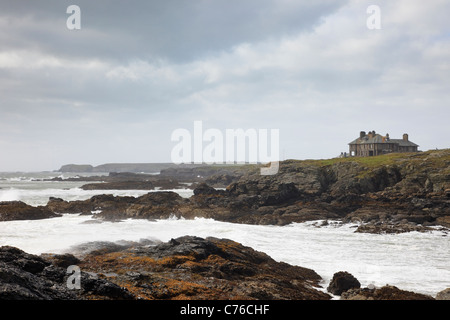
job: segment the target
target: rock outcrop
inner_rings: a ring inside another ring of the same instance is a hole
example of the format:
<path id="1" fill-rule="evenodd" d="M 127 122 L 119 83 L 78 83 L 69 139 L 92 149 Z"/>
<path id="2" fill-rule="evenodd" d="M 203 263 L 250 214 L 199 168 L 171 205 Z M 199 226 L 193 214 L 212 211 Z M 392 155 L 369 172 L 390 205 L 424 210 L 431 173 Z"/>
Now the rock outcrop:
<path id="1" fill-rule="evenodd" d="M 436 300 L 450 300 L 450 288 L 446 288 L 448 289 L 445 289 L 437 293 L 436 298 Z"/>
<path id="2" fill-rule="evenodd" d="M 360 283 L 353 275 L 349 273 L 344 271 L 341 271 L 334 274 L 332 279 L 330 282 L 329 286 L 327 287 L 327 291 L 335 295 L 340 295 L 344 292 L 350 289 L 360 288 Z"/>
<path id="3" fill-rule="evenodd" d="M 8 246 L 4 246 L 0 248 L 0 300 L 73 300 L 96 299 L 130 299 L 134 297 L 125 289 L 109 281 L 96 277 L 84 272 L 80 272 L 80 282 L 83 284 L 79 290 L 72 290 L 67 284 L 71 273 L 67 273 L 67 269 L 52 263 L 50 259 L 43 257 L 26 253 L 18 248 Z M 69 261 L 78 261 L 76 260 L 69 260 L 67 256 L 62 261 L 66 261 L 65 267 Z M 53 257 L 53 260 L 61 260 Z"/>
<path id="4" fill-rule="evenodd" d="M 31 220 L 44 219 L 58 217 L 61 215 L 55 213 L 47 207 L 39 206 L 37 207 L 31 206 L 20 201 L 4 201 L 0 203 L 0 221 L 21 220 Z"/>
<path id="5" fill-rule="evenodd" d="M 400 289 L 394 286 L 387 285 L 380 288 L 367 288 L 351 289 L 347 291 L 342 293 L 341 298 L 343 300 L 434 300 L 434 298 L 430 296 Z"/>
<path id="6" fill-rule="evenodd" d="M 194 195 L 187 200 L 167 191 L 153 192 L 140 197 L 115 197 L 111 195 L 95 196 L 88 200 L 67 202 L 61 199 L 51 198 L 46 208 L 56 213 L 72 213 L 93 214 L 99 218 L 111 220 L 129 218 L 161 219 L 173 216 L 188 218 L 202 217 L 236 223 L 284 225 L 296 222 L 331 219 L 360 224 L 356 231 L 374 233 L 395 233 L 415 231 L 429 231 L 431 227 L 450 228 L 450 149 L 410 154 L 390 154 L 377 157 L 295 161 L 289 160 L 281 162 L 278 174 L 261 176 L 259 166 L 219 167 L 221 166 L 168 169 L 155 176 L 130 173 L 110 173 L 105 183 L 84 185 L 85 189 L 94 188 L 115 189 L 164 187 L 169 188 L 186 187 L 186 181 L 193 183 Z M 217 190 L 212 186 L 220 181 L 232 182 L 223 190 Z"/>
<path id="7" fill-rule="evenodd" d="M 113 246 L 104 243 L 104 248 L 97 245 L 95 250 L 84 252 L 79 258 L 69 254 L 58 255 L 54 254 L 32 255 L 13 247 L 0 247 L 0 299 L 7 300 L 80 300 L 181 299 L 209 300 L 214 299 L 287 299 L 328 300 L 332 297 L 319 290 L 321 277 L 312 270 L 275 261 L 265 254 L 227 239 L 203 238 L 185 236 L 163 243 L 147 245 L 140 243 Z M 67 284 L 72 284 L 68 267 L 78 266 L 80 274 L 78 285 L 75 289 Z"/>
<path id="8" fill-rule="evenodd" d="M 151 192 L 139 197 L 104 195 L 94 196 L 87 200 L 71 201 L 65 201 L 59 198 L 51 198 L 46 206 L 54 212 L 61 213 L 76 213 L 88 215 L 92 214 L 96 218 L 108 220 L 117 220 L 129 218 L 152 219 L 164 219 L 168 218 L 176 212 L 177 208 L 190 200 L 181 197 L 177 193 L 170 191 L 162 191 L 160 192 Z"/>
<path id="9" fill-rule="evenodd" d="M 212 299 L 290 299 L 327 300 L 332 298 L 318 289 L 321 278 L 312 270 L 275 261 L 267 255 L 227 239 L 205 238 L 185 236 L 152 246 L 139 246 L 116 251 L 111 251 L 86 255 L 78 265 L 84 270 L 101 275 L 106 274 L 110 275 L 109 280 L 122 287 L 126 287 L 136 297 L 142 299 L 193 299 L 197 300 Z"/>
<path id="10" fill-rule="evenodd" d="M 361 227 L 357 232 L 393 232 L 426 231 L 428 227 L 436 225 L 448 226 L 448 220 L 450 216 L 450 149 L 411 154 L 391 154 L 382 156 L 365 158 L 350 158 L 308 161 L 298 161 L 290 160 L 281 162 L 279 172 L 272 176 L 259 176 L 257 172 L 248 173 L 228 186 L 229 193 L 243 203 L 251 203 L 250 210 L 243 210 L 253 219 L 263 223 L 267 221 L 276 224 L 283 224 L 318 219 L 337 219 L 347 222 L 355 222 L 364 224 L 379 223 L 378 226 Z M 246 220 L 244 212 L 241 219 Z"/>

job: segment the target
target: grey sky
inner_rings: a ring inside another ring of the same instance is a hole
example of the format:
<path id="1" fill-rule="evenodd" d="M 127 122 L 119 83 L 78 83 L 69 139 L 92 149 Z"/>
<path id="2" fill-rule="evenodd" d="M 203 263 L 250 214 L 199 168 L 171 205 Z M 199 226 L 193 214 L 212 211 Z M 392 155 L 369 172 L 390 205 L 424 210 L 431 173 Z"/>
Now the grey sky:
<path id="1" fill-rule="evenodd" d="M 67 163 L 89 163 L 95 165 L 108 162 L 169 162 L 172 147 L 171 134 L 177 128 L 193 129 L 194 120 L 202 120 L 204 128 L 233 129 L 280 129 L 280 156 L 287 158 L 329 158 L 348 150 L 347 143 L 357 137 L 360 130 L 372 130 L 398 138 L 405 132 L 424 150 L 449 147 L 450 59 L 450 3 L 444 0 L 420 1 L 413 0 L 383 1 L 350 0 L 346 1 L 257 0 L 83 1 L 2 1 L 0 6 L 0 171 L 19 170 L 54 170 Z M 81 7 L 81 30 L 68 30 L 66 7 L 75 3 Z M 366 25 L 368 5 L 377 4 L 381 10 L 381 30 L 369 30 Z"/>

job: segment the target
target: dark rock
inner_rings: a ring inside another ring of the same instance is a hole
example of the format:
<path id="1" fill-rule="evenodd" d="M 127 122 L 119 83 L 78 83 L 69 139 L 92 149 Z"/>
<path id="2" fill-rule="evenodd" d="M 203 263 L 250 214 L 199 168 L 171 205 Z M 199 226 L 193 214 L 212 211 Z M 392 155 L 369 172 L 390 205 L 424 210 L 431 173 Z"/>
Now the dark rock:
<path id="1" fill-rule="evenodd" d="M 68 276 L 67 269 L 57 266 L 80 261 L 73 257 L 65 256 L 47 256 L 42 257 L 26 253 L 20 249 L 8 246 L 0 247 L 0 300 L 74 300 L 98 298 L 105 299 L 130 299 L 134 297 L 126 290 L 113 283 L 103 279 L 93 278 L 81 271 L 81 288 L 78 290 L 69 289 L 67 285 Z"/>
<path id="2" fill-rule="evenodd" d="M 17 248 L 6 246 L 0 248 L 0 299 L 9 300 L 37 300 L 60 299 L 74 299 L 76 296 L 64 288 L 62 284 L 56 283 L 39 275 L 50 263 L 46 262 L 40 257 L 28 254 Z"/>
<path id="3" fill-rule="evenodd" d="M 214 195 L 219 193 L 216 189 L 212 187 L 205 183 L 200 183 L 193 191 L 194 195 Z"/>
<path id="4" fill-rule="evenodd" d="M 65 201 L 61 198 L 53 197 L 49 197 L 49 201 L 54 202 L 62 202 Z"/>
<path id="5" fill-rule="evenodd" d="M 69 267 L 69 266 L 78 264 L 81 261 L 73 255 L 68 253 L 62 254 L 43 253 L 45 254 L 41 254 L 41 257 L 46 260 L 50 262 L 54 265 L 58 267 L 65 268 Z"/>
<path id="6" fill-rule="evenodd" d="M 160 259 L 165 257 L 178 255 L 185 256 L 190 255 L 197 260 L 204 259 L 210 255 L 213 254 L 223 253 L 223 251 L 221 250 L 213 243 L 209 241 L 205 241 L 203 238 L 190 236 L 186 236 L 175 239 L 172 239 L 166 243 L 163 243 L 153 247 L 146 248 L 146 254 L 151 256 L 157 259 Z"/>
<path id="7" fill-rule="evenodd" d="M 237 182 L 242 175 L 243 174 L 237 173 L 233 173 L 235 174 L 216 174 L 208 177 L 204 180 L 208 185 L 219 188 L 225 188 L 231 184 L 232 183 Z"/>
<path id="8" fill-rule="evenodd" d="M 60 217 L 60 215 L 55 213 L 48 208 L 40 206 L 36 207 L 31 206 L 20 201 L 5 201 L 0 203 L 0 221 L 23 220 L 32 220 L 52 218 L 56 217 Z"/>
<path id="9" fill-rule="evenodd" d="M 274 205 L 282 203 L 288 201 L 288 200 L 297 198 L 299 195 L 299 191 L 296 187 L 294 183 L 282 183 L 277 186 L 277 190 L 270 190 L 267 194 L 263 194 L 262 201 L 262 205 Z"/>
<path id="10" fill-rule="evenodd" d="M 436 223 L 445 227 L 450 228 L 450 215 L 447 216 L 439 217 L 436 219 Z"/>
<path id="11" fill-rule="evenodd" d="M 138 246 L 116 252 L 111 252 L 100 255 L 87 255 L 80 264 L 82 268 L 91 272 L 105 272 L 117 274 L 110 280 L 125 286 L 136 296 L 145 299 L 194 299 L 198 300 L 213 299 L 330 299 L 330 296 L 316 289 L 321 279 L 313 270 L 274 261 L 267 255 L 227 239 L 205 238 L 185 236 L 152 246 Z M 125 273 L 121 270 L 130 270 Z"/>
<path id="12" fill-rule="evenodd" d="M 429 227 L 414 224 L 407 221 L 394 223 L 377 221 L 375 220 L 374 222 L 363 224 L 357 227 L 358 228 L 354 232 L 361 233 L 386 234 L 395 234 L 415 231 L 420 232 L 427 232 L 433 229 Z"/>
<path id="13" fill-rule="evenodd" d="M 430 296 L 399 289 L 398 287 L 392 286 L 387 285 L 380 288 L 372 288 L 374 289 L 363 288 L 351 289 L 341 294 L 341 300 L 434 300 L 434 298 Z"/>
<path id="14" fill-rule="evenodd" d="M 448 289 L 445 289 L 437 293 L 436 298 L 436 300 L 450 300 L 450 288 L 446 288 Z"/>
<path id="15" fill-rule="evenodd" d="M 86 295 L 88 299 L 126 300 L 130 300 L 135 299 L 134 295 L 133 295 L 124 288 L 108 280 L 99 278 L 88 273 L 82 273 L 80 283 L 81 283 L 82 297 Z"/>
<path id="16" fill-rule="evenodd" d="M 350 289 L 356 288 L 360 288 L 360 283 L 354 276 L 349 273 L 344 271 L 341 271 L 334 274 L 332 279 L 330 282 L 329 286 L 327 287 L 327 291 L 335 295 L 340 295 L 344 292 Z"/>
<path id="17" fill-rule="evenodd" d="M 95 205 L 89 201 L 85 201 L 79 200 L 69 202 L 58 198 L 49 198 L 49 200 L 46 207 L 50 210 L 55 213 L 69 213 L 88 214 L 92 214 L 92 211 L 95 210 Z"/>

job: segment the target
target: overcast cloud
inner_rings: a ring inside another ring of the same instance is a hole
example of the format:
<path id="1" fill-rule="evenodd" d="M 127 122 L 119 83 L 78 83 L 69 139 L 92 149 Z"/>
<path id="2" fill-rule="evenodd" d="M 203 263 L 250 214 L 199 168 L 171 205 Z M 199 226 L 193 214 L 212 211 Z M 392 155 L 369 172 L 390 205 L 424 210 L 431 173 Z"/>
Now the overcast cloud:
<path id="1" fill-rule="evenodd" d="M 450 89 L 450 2 L 443 0 L 420 1 L 412 0 L 380 1 L 351 0 L 345 1 L 257 0 L 71 1 L 1 1 L 0 6 L 0 171 L 21 170 L 54 170 L 67 163 L 87 163 L 95 165 L 111 162 L 171 162 L 171 133 L 178 128 L 193 129 L 194 120 L 202 120 L 204 128 L 280 129 L 280 155 L 284 158 L 331 158 L 349 149 L 347 143 L 356 138 L 361 130 L 372 130 L 398 138 L 405 132 L 423 150 L 449 147 Z M 76 3 L 81 9 L 81 30 L 68 30 L 66 7 Z M 378 5 L 381 10 L 381 30 L 369 30 L 366 25 L 368 5 Z"/>

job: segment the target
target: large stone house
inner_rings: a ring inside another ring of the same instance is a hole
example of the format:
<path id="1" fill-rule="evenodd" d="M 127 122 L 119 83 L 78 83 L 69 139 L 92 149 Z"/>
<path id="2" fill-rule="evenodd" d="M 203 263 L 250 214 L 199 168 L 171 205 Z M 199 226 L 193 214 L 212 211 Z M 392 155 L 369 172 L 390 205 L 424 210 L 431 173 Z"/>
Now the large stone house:
<path id="1" fill-rule="evenodd" d="M 349 156 L 360 156 L 362 157 L 379 155 L 396 152 L 418 152 L 418 145 L 410 141 L 409 142 L 408 134 L 403 134 L 403 139 L 391 139 L 387 133 L 385 137 L 372 131 L 367 134 L 364 130 L 360 132 L 360 137 L 349 143 Z"/>

